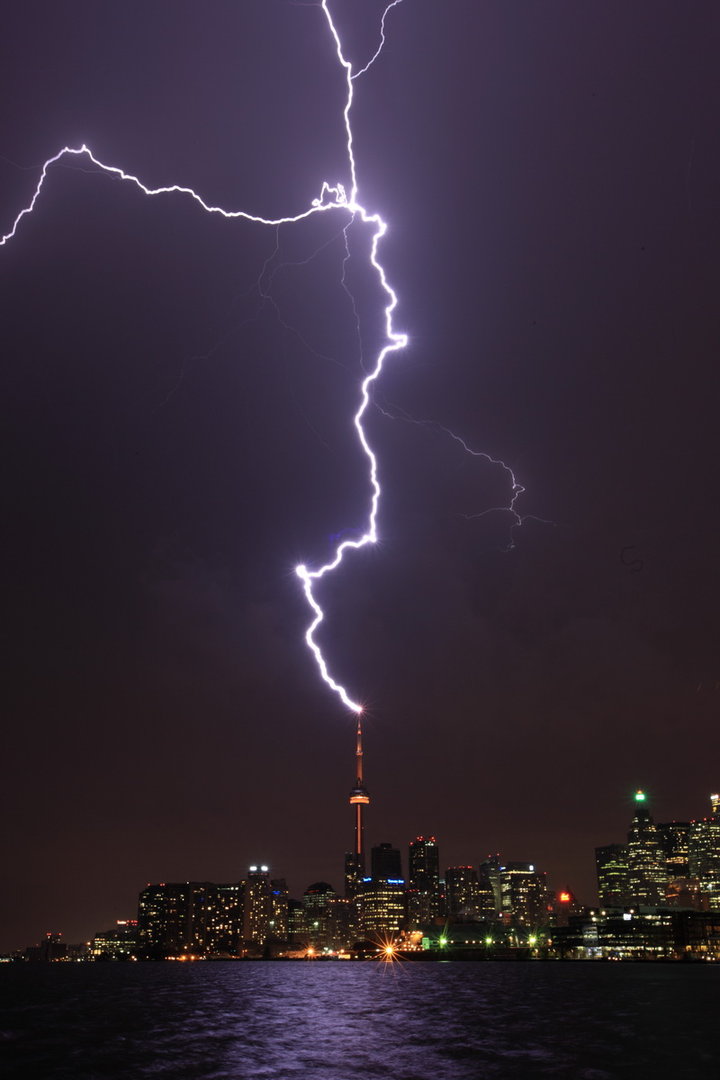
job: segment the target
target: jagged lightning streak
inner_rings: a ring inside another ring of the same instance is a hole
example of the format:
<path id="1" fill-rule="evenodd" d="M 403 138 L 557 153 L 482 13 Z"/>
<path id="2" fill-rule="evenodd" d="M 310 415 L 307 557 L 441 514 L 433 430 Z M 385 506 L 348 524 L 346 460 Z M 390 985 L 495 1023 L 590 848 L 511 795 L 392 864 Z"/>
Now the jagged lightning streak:
<path id="1" fill-rule="evenodd" d="M 353 419 L 359 442 L 368 461 L 371 496 L 366 530 L 359 538 L 345 540 L 338 544 L 331 561 L 311 571 L 304 563 L 296 566 L 296 573 L 302 582 L 305 596 L 315 616 L 306 632 L 305 640 L 314 656 L 323 679 L 349 709 L 359 714 L 364 710 L 331 675 L 315 634 L 324 618 L 324 613 L 315 595 L 314 584 L 339 567 L 347 551 L 360 549 L 377 541 L 377 518 L 381 494 L 377 458 L 369 443 L 362 421 L 370 404 L 371 387 L 381 374 L 388 354 L 406 347 L 408 337 L 394 329 L 393 315 L 399 299 L 388 283 L 384 268 L 378 259 L 379 244 L 388 227 L 379 214 L 371 214 L 358 202 L 358 184 L 350 116 L 354 98 L 354 79 L 367 71 L 380 54 L 384 41 L 385 19 L 389 10 L 401 1 L 396 0 L 385 9 L 381 23 L 381 40 L 376 52 L 369 62 L 354 75 L 352 65 L 344 56 L 341 40 L 328 7 L 328 0 L 322 0 L 322 7 L 335 43 L 338 60 L 345 72 L 347 93 L 343 114 L 346 134 L 346 145 L 351 182 L 347 207 L 354 216 L 359 216 L 364 223 L 373 226 L 370 260 L 387 299 L 384 310 L 386 343 L 378 353 L 374 364 L 360 385 L 360 404 Z"/>
<path id="2" fill-rule="evenodd" d="M 370 496 L 365 528 L 358 538 L 339 541 L 330 562 L 311 569 L 306 563 L 295 568 L 313 616 L 305 634 L 305 639 L 324 681 L 348 709 L 358 714 L 364 709 L 331 674 L 315 634 L 325 616 L 315 593 L 315 585 L 339 567 L 350 550 L 356 551 L 378 540 L 377 520 L 381 494 L 377 457 L 368 440 L 364 422 L 370 404 L 373 385 L 381 375 L 387 356 L 407 346 L 407 336 L 395 329 L 394 316 L 398 298 L 379 259 L 380 244 L 387 231 L 387 224 L 378 213 L 372 213 L 360 203 L 351 119 L 355 80 L 367 73 L 380 55 L 385 44 L 385 25 L 388 13 L 403 1 L 395 0 L 387 4 L 382 14 L 379 43 L 371 59 L 356 71 L 344 53 L 341 39 L 329 8 L 329 0 L 324 0 L 318 5 L 323 13 L 334 44 L 338 62 L 344 72 L 346 89 L 343 115 L 349 184 L 323 182 L 319 196 L 306 208 L 288 216 L 269 218 L 242 210 L 229 210 L 209 204 L 193 189 L 179 184 L 150 188 L 136 176 L 115 165 L 110 165 L 97 158 L 86 144 L 76 147 L 65 146 L 45 162 L 29 204 L 19 212 L 8 232 L 0 238 L 0 247 L 14 238 L 24 218 L 33 212 L 47 180 L 49 169 L 65 160 L 83 158 L 102 172 L 135 186 L 147 196 L 180 194 L 195 201 L 206 213 L 276 227 L 297 223 L 320 213 L 339 211 L 349 216 L 344 226 L 346 258 L 343 264 L 343 285 L 345 289 L 345 267 L 349 253 L 347 236 L 350 224 L 358 219 L 371 230 L 369 259 L 384 297 L 384 342 L 359 385 L 359 405 L 353 417 L 353 424 L 359 444 L 367 462 Z M 521 524 L 514 505 L 523 490 L 504 462 L 496 462 L 510 473 L 512 481 L 512 500 L 509 508 Z M 445 429 L 468 453 L 478 456 L 457 436 Z"/>
<path id="3" fill-rule="evenodd" d="M 359 386 L 360 403 L 352 421 L 357 437 L 368 464 L 368 475 L 371 495 L 365 530 L 359 538 L 340 542 L 330 562 L 314 569 L 302 563 L 295 568 L 314 618 L 305 633 L 305 640 L 315 659 L 322 678 L 349 709 L 356 713 L 362 712 L 362 705 L 351 698 L 346 689 L 332 677 L 314 634 L 325 616 L 314 592 L 314 584 L 339 567 L 348 549 L 356 550 L 377 541 L 377 517 L 381 493 L 377 457 L 370 445 L 363 423 L 370 401 L 371 386 L 381 374 L 386 356 L 406 346 L 408 336 L 395 330 L 392 317 L 398 301 L 378 257 L 380 242 L 388 227 L 379 214 L 370 213 L 358 200 L 357 173 L 350 116 L 354 97 L 354 80 L 368 71 L 380 55 L 385 43 L 385 21 L 390 10 L 400 4 L 402 0 L 394 0 L 386 6 L 381 19 L 379 44 L 369 61 L 356 72 L 344 54 L 341 39 L 326 0 L 320 4 L 334 43 L 337 59 L 345 74 L 346 92 L 343 114 L 350 191 L 343 183 L 323 181 L 319 195 L 307 209 L 279 218 L 268 218 L 241 210 L 229 210 L 209 204 L 191 188 L 176 184 L 152 188 L 120 167 L 108 164 L 97 158 L 86 144 L 76 147 L 65 146 L 45 162 L 29 204 L 19 212 L 9 231 L 0 238 L 0 247 L 14 238 L 24 218 L 33 212 L 46 182 L 49 170 L 65 159 L 84 158 L 101 171 L 134 185 L 148 196 L 179 194 L 193 199 L 205 212 L 275 227 L 297 223 L 319 213 L 341 210 L 351 217 L 344 229 L 347 249 L 347 225 L 358 218 L 373 230 L 369 258 L 386 299 L 384 310 L 385 343 L 376 356 L 374 364 Z"/>

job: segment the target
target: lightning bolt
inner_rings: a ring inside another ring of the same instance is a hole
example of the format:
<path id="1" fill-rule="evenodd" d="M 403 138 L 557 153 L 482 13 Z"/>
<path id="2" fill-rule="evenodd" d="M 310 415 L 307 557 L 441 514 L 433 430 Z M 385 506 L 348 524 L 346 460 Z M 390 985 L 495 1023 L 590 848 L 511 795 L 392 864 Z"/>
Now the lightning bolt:
<path id="1" fill-rule="evenodd" d="M 531 521 L 541 524 L 555 527 L 558 523 L 532 514 L 521 514 L 517 507 L 517 502 L 526 490 L 525 486 L 519 481 L 513 468 L 503 460 L 495 457 L 486 451 L 473 449 L 463 437 L 436 420 L 415 418 L 394 404 L 391 408 L 381 406 L 376 400 L 375 407 L 386 419 L 414 425 L 445 437 L 460 446 L 465 455 L 485 462 L 490 465 L 496 466 L 504 473 L 509 485 L 509 498 L 505 503 L 462 515 L 465 520 L 476 520 L 495 513 L 502 513 L 510 516 L 509 542 L 505 550 L 511 550 L 515 547 L 514 534 L 516 529 Z"/>
<path id="2" fill-rule="evenodd" d="M 331 561 L 313 568 L 304 562 L 294 567 L 313 617 L 305 633 L 305 641 L 314 658 L 322 678 L 348 709 L 359 715 L 364 708 L 331 673 L 316 636 L 325 615 L 316 595 L 316 585 L 340 567 L 347 555 L 377 542 L 381 490 L 377 455 L 371 446 L 364 426 L 374 387 L 390 355 L 406 347 L 409 337 L 396 329 L 394 320 L 399 298 L 388 280 L 379 256 L 381 243 L 387 231 L 387 224 L 378 213 L 371 212 L 360 201 L 351 119 L 356 80 L 367 73 L 380 56 L 386 41 L 385 30 L 388 14 L 403 1 L 393 0 L 383 10 L 377 47 L 370 59 L 356 70 L 345 55 L 341 38 L 329 8 L 329 0 L 323 0 L 317 7 L 321 9 L 333 42 L 338 63 L 345 75 L 345 96 L 342 114 L 348 175 L 346 183 L 323 181 L 319 195 L 305 208 L 283 217 L 269 218 L 240 209 L 227 209 L 209 204 L 192 188 L 176 184 L 153 188 L 121 167 L 101 161 L 86 144 L 74 147 L 66 146 L 45 161 L 30 201 L 18 214 L 8 232 L 0 237 L 0 248 L 15 237 L 24 219 L 34 211 L 52 168 L 58 164 L 81 159 L 103 173 L 137 187 L 145 196 L 178 195 L 193 200 L 204 212 L 231 220 L 240 220 L 277 228 L 298 223 L 319 214 L 338 213 L 346 216 L 342 227 L 345 243 L 342 284 L 354 302 L 345 282 L 346 265 L 349 258 L 348 230 L 355 221 L 360 221 L 370 232 L 369 260 L 383 295 L 384 342 L 375 356 L 358 387 L 359 404 L 351 422 L 367 464 L 369 498 L 364 529 L 359 536 L 336 543 Z M 523 522 L 514 505 L 523 491 L 509 467 L 485 454 L 477 454 L 460 437 L 436 425 L 461 444 L 467 453 L 493 461 L 507 470 L 512 486 L 512 497 L 509 508 L 517 525 Z"/>
<path id="3" fill-rule="evenodd" d="M 353 147 L 353 137 L 350 117 L 354 98 L 354 79 L 367 72 L 380 54 L 385 40 L 384 32 L 387 13 L 401 1 L 396 0 L 385 9 L 381 23 L 380 43 L 370 61 L 356 73 L 344 55 L 341 40 L 325 0 L 321 5 L 335 44 L 338 61 L 345 71 L 347 92 L 343 113 L 346 136 L 346 147 L 351 179 L 349 198 L 346 205 L 354 218 L 358 217 L 373 229 L 370 253 L 370 260 L 386 298 L 384 310 L 385 330 L 385 343 L 376 356 L 374 364 L 360 384 L 360 404 L 353 418 L 357 437 L 368 462 L 371 494 L 366 530 L 359 538 L 344 540 L 336 546 L 333 559 L 312 570 L 305 563 L 296 566 L 296 572 L 302 583 L 305 596 L 314 616 L 305 634 L 305 640 L 314 657 L 323 679 L 349 709 L 358 714 L 362 713 L 364 707 L 349 696 L 347 690 L 332 677 L 315 635 L 324 618 L 324 613 L 315 595 L 314 587 L 317 582 L 340 566 L 346 553 L 378 542 L 377 519 L 381 493 L 377 458 L 368 440 L 363 421 L 371 401 L 371 388 L 380 376 L 388 355 L 407 346 L 407 335 L 395 330 L 393 316 L 398 300 L 397 295 L 388 282 L 385 271 L 378 258 L 379 245 L 388 227 L 379 214 L 370 214 L 358 199 L 357 170 Z"/>

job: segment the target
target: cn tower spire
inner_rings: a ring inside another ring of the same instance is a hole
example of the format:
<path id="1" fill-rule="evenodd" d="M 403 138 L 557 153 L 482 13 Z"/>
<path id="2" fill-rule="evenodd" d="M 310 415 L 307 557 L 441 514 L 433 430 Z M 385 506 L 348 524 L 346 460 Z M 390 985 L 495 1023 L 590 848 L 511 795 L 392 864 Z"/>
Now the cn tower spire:
<path id="1" fill-rule="evenodd" d="M 358 786 L 362 786 L 363 776 L 363 761 L 362 738 L 362 733 L 361 718 L 358 714 L 356 733 L 356 767 L 357 782 Z"/>

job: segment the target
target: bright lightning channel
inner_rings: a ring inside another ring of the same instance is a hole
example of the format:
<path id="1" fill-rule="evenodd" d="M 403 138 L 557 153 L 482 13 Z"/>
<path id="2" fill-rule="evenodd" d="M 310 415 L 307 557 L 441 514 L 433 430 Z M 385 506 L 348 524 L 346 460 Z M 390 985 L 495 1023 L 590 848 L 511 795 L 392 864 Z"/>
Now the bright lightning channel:
<path id="1" fill-rule="evenodd" d="M 376 356 L 374 364 L 360 384 L 360 402 L 353 418 L 353 425 L 367 462 L 371 495 L 365 531 L 358 539 L 342 541 L 336 548 L 332 561 L 313 569 L 302 563 L 294 568 L 314 616 L 305 633 L 305 640 L 315 659 L 322 678 L 348 708 L 359 715 L 364 707 L 352 698 L 344 687 L 333 678 L 314 634 L 325 617 L 314 591 L 315 583 L 339 567 L 348 549 L 357 550 L 378 540 L 377 517 L 381 494 L 377 458 L 369 443 L 363 421 L 370 403 L 371 386 L 381 374 L 387 355 L 407 346 L 407 335 L 394 329 L 393 314 L 399 299 L 390 285 L 378 256 L 380 242 L 387 230 L 386 222 L 376 213 L 371 213 L 359 202 L 357 173 L 350 116 L 354 98 L 354 80 L 367 72 L 381 54 L 385 41 L 385 21 L 390 10 L 403 1 L 394 0 L 386 6 L 381 19 L 379 44 L 370 60 L 356 73 L 344 54 L 341 39 L 326 0 L 320 4 L 333 40 L 338 61 L 345 73 L 346 89 L 343 119 L 346 136 L 347 163 L 350 177 L 349 192 L 344 184 L 323 181 L 319 195 L 308 208 L 297 213 L 277 218 L 268 218 L 241 210 L 229 210 L 209 204 L 193 189 L 179 184 L 150 188 L 136 176 L 115 165 L 110 165 L 97 158 L 86 144 L 76 147 L 65 146 L 44 163 L 36 188 L 28 205 L 20 211 L 8 232 L 0 238 L 0 247 L 14 238 L 24 218 L 33 212 L 46 182 L 49 170 L 64 159 L 83 157 L 103 172 L 134 185 L 147 196 L 178 194 L 190 197 L 208 214 L 218 214 L 227 219 L 239 219 L 275 227 L 297 223 L 320 213 L 340 210 L 350 216 L 346 226 L 358 218 L 373 230 L 369 258 L 386 298 L 384 309 L 385 343 Z"/>
<path id="2" fill-rule="evenodd" d="M 65 146 L 45 162 L 30 202 L 18 214 L 8 232 L 0 238 L 0 247 L 14 238 L 23 220 L 34 211 L 51 168 L 65 159 L 84 158 L 102 172 L 134 185 L 147 196 L 179 194 L 194 200 L 206 213 L 275 227 L 297 223 L 321 213 L 339 211 L 349 216 L 343 229 L 348 259 L 347 232 L 350 224 L 358 218 L 371 229 L 370 262 L 385 298 L 384 311 L 385 340 L 359 387 L 359 405 L 353 417 L 353 424 L 358 441 L 367 461 L 370 495 L 365 531 L 357 538 L 344 540 L 337 545 L 330 561 L 315 568 L 302 563 L 294 567 L 313 617 L 305 633 L 305 641 L 313 656 L 323 680 L 349 710 L 360 715 L 364 707 L 332 676 L 315 634 L 325 617 L 315 593 L 315 584 L 339 568 L 348 550 L 358 550 L 378 541 L 377 521 L 381 495 L 377 457 L 368 440 L 364 422 L 370 404 L 373 385 L 379 378 L 389 355 L 407 346 L 407 335 L 395 329 L 394 318 L 398 297 L 388 280 L 379 256 L 380 243 L 387 231 L 387 224 L 378 213 L 372 213 L 360 202 L 351 121 L 355 80 L 366 73 L 380 56 L 385 44 L 385 25 L 388 13 L 403 1 L 394 0 L 386 6 L 381 19 L 379 44 L 369 61 L 356 71 L 344 53 L 341 39 L 326 0 L 319 3 L 334 43 L 337 59 L 345 74 L 346 89 L 343 115 L 349 184 L 323 182 L 319 194 L 306 209 L 283 217 L 269 218 L 242 210 L 230 210 L 209 204 L 192 188 L 176 184 L 152 188 L 123 168 L 100 161 L 86 144 L 76 147 Z M 486 454 L 478 454 L 448 429 L 443 429 L 471 455 L 483 457 L 500 465 L 511 475 L 512 499 L 509 508 L 519 525 L 522 521 L 514 506 L 523 490 L 508 467 Z"/>

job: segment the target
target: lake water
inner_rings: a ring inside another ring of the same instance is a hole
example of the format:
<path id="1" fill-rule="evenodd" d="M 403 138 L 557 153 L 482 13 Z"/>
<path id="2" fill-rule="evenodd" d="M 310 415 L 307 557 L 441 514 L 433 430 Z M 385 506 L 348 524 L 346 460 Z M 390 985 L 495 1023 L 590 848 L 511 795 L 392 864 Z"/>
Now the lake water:
<path id="1" fill-rule="evenodd" d="M 720 966 L 592 963 L 438 963 L 208 962 L 195 963 L 0 965 L 1 1018 L 0 1023 L 0 1074 L 6 1078 L 136 1080 L 141 1077 L 162 1080 L 379 1080 L 482 1080 L 489 1078 L 561 1077 L 582 1080 L 719 1078 L 720 1074 Z"/>

